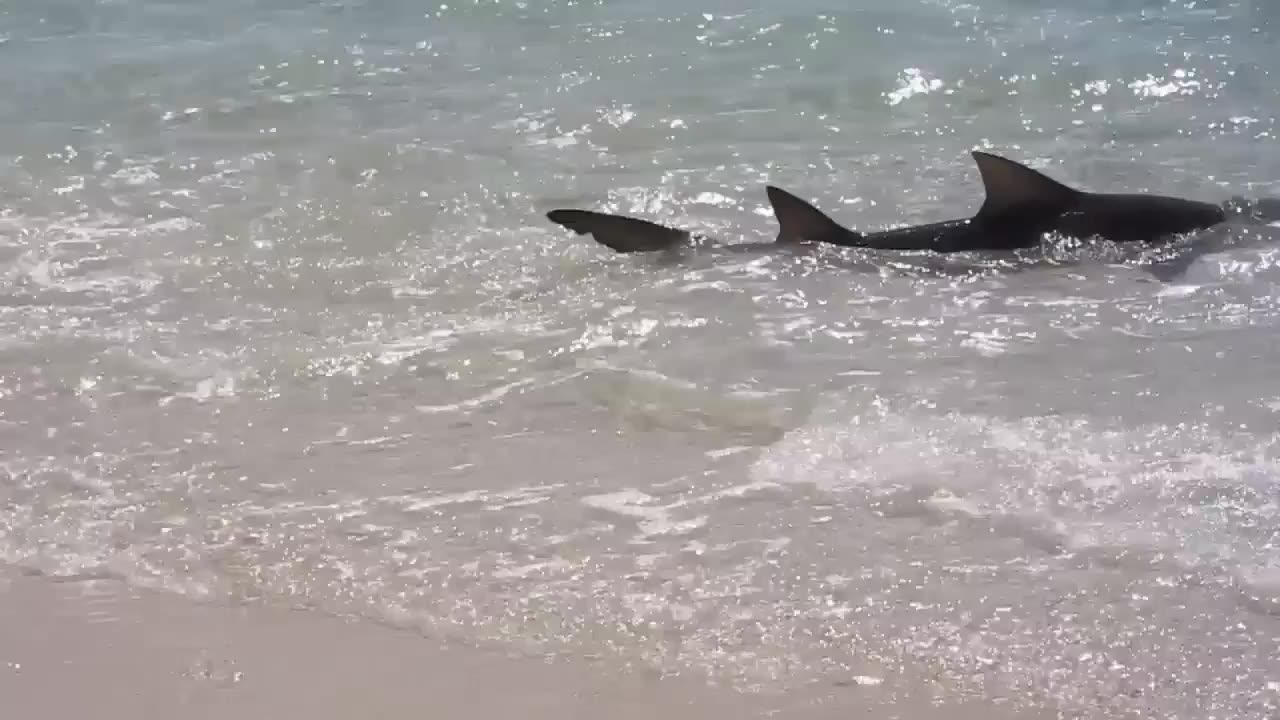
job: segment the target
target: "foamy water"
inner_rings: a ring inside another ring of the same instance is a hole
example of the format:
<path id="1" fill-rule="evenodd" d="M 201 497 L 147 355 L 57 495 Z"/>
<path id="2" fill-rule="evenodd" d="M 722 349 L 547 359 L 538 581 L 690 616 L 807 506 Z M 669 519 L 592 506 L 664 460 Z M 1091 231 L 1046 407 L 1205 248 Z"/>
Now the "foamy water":
<path id="1" fill-rule="evenodd" d="M 706 229 L 729 242 L 773 236 L 763 183 L 785 186 L 860 229 L 965 216 L 981 201 L 970 148 L 990 148 L 1088 189 L 1162 192 L 1214 200 L 1278 196 L 1276 14 L 1263 2 L 888 2 L 857 10 L 814 0 L 763 10 L 733 3 L 598 6 L 557 2 L 458 4 L 198 4 L 127 1 L 83 8 L 26 4 L 0 12 L 0 325 L 0 560 L 59 575 L 109 575 L 191 596 L 349 613 L 463 639 L 702 671 L 753 688 L 870 683 L 905 672 L 944 689 L 1061 708 L 1079 717 L 1270 718 L 1280 711 L 1280 422 L 1277 231 L 1265 226 L 1223 228 L 1186 241 L 1213 250 L 1197 255 L 1054 243 L 1018 259 L 902 256 L 852 252 L 690 253 L 684 258 L 620 257 L 551 226 L 541 214 L 556 206 L 610 209 Z"/>

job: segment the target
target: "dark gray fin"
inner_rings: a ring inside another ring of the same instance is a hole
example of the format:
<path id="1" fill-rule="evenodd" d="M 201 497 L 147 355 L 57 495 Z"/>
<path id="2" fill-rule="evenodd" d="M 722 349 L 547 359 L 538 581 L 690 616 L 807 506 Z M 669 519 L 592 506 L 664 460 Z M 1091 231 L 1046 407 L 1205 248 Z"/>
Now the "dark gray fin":
<path id="1" fill-rule="evenodd" d="M 822 242 L 849 246 L 857 245 L 862 235 L 845 228 L 805 201 L 775 186 L 767 186 L 766 191 L 779 226 L 777 243 Z"/>
<path id="2" fill-rule="evenodd" d="M 575 209 L 557 209 L 547 213 L 548 219 L 580 235 L 589 233 L 598 242 L 620 253 L 650 252 L 669 249 L 689 239 L 690 233 L 644 220 L 624 216 Z"/>
<path id="3" fill-rule="evenodd" d="M 1056 213 L 1065 211 L 1078 201 L 1081 193 L 1026 166 L 1002 157 L 979 151 L 973 151 L 972 155 L 978 166 L 985 189 L 986 199 L 978 213 L 979 217 L 994 218 L 1012 214 L 1019 215 L 1031 212 Z"/>

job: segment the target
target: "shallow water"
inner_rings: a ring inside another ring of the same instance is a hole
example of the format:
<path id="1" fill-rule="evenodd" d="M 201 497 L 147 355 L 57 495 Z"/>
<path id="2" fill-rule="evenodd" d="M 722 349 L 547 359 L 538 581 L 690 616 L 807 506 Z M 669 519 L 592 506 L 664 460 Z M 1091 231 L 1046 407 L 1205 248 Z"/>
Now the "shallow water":
<path id="1" fill-rule="evenodd" d="M 58 574 L 109 575 L 198 597 L 345 611 L 452 636 L 557 652 L 621 657 L 768 689 L 915 673 L 948 689 L 1061 708 L 1080 717 L 1269 718 L 1280 710 L 1280 391 L 1276 379 L 1280 229 L 1229 227 L 1183 241 L 1213 248 L 1165 274 L 1153 252 L 1052 243 L 1018 261 L 819 251 L 622 258 L 545 222 L 551 207 L 607 208 L 707 230 L 731 242 L 772 237 L 763 183 L 790 188 L 859 229 L 964 216 L 982 201 L 970 148 L 986 147 L 1094 191 L 1149 191 L 1215 200 L 1279 195 L 1280 12 L 1267 2 L 1043 1 L 840 3 L 806 0 L 763 10 L 744 3 L 448 3 L 210 3 L 122 1 L 96 4 L 23 2 L 0 11 L 0 561 Z"/>

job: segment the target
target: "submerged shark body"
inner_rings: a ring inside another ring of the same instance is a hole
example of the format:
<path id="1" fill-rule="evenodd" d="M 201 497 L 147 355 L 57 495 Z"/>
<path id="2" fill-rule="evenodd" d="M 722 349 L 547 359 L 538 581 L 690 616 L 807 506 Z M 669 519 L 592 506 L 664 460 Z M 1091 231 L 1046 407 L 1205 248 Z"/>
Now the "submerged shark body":
<path id="1" fill-rule="evenodd" d="M 978 165 L 986 193 L 985 203 L 973 217 L 864 234 L 844 227 L 808 203 L 779 188 L 768 185 L 767 192 L 780 228 L 776 243 L 823 243 L 847 247 L 933 252 L 1008 251 L 1037 246 L 1043 234 L 1052 233 L 1081 239 L 1100 238 L 1117 242 L 1151 243 L 1219 224 L 1227 219 L 1225 211 L 1217 205 L 1179 198 L 1154 195 L 1090 193 L 1070 188 L 1035 170 L 1001 157 L 977 151 L 971 153 Z M 597 241 L 619 252 L 648 252 L 672 248 L 693 237 L 692 233 L 629 217 L 578 210 L 552 210 L 547 218 L 579 234 L 591 234 Z"/>

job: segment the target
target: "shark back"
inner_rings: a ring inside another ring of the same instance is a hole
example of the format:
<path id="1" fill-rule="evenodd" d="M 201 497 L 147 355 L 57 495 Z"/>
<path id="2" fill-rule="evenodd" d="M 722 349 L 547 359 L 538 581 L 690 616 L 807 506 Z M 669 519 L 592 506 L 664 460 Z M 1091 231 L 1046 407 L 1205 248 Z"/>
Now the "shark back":
<path id="1" fill-rule="evenodd" d="M 993 227 L 1041 232 L 1055 231 L 1061 234 L 1079 238 L 1098 237 L 1117 242 L 1151 242 L 1174 235 L 1210 227 L 1226 220 L 1226 212 L 1218 205 L 1180 198 L 1146 194 L 1110 194 L 1085 192 L 1071 188 L 1039 172 L 1013 161 L 976 150 L 973 155 L 981 173 L 987 197 L 976 218 Z"/>
<path id="2" fill-rule="evenodd" d="M 1116 242 L 1155 242 L 1162 239 L 1211 227 L 1227 220 L 1225 210 L 1219 205 L 1168 196 L 1137 194 L 1092 194 L 1084 194 L 1077 208 L 1062 215 L 1055 221 L 1053 229 L 1062 234 L 1074 237 L 1099 237 Z"/>
<path id="3" fill-rule="evenodd" d="M 983 181 L 986 198 L 981 208 L 973 217 L 861 234 L 843 227 L 808 203 L 776 187 L 768 186 L 767 192 L 780 228 L 777 242 L 809 241 L 888 250 L 926 250 L 938 252 L 958 252 L 980 250 L 1008 250 L 1034 245 L 1042 232 L 1051 228 L 1053 221 L 1078 204 L 1083 194 L 1025 166 L 989 153 L 973 152 Z"/>

